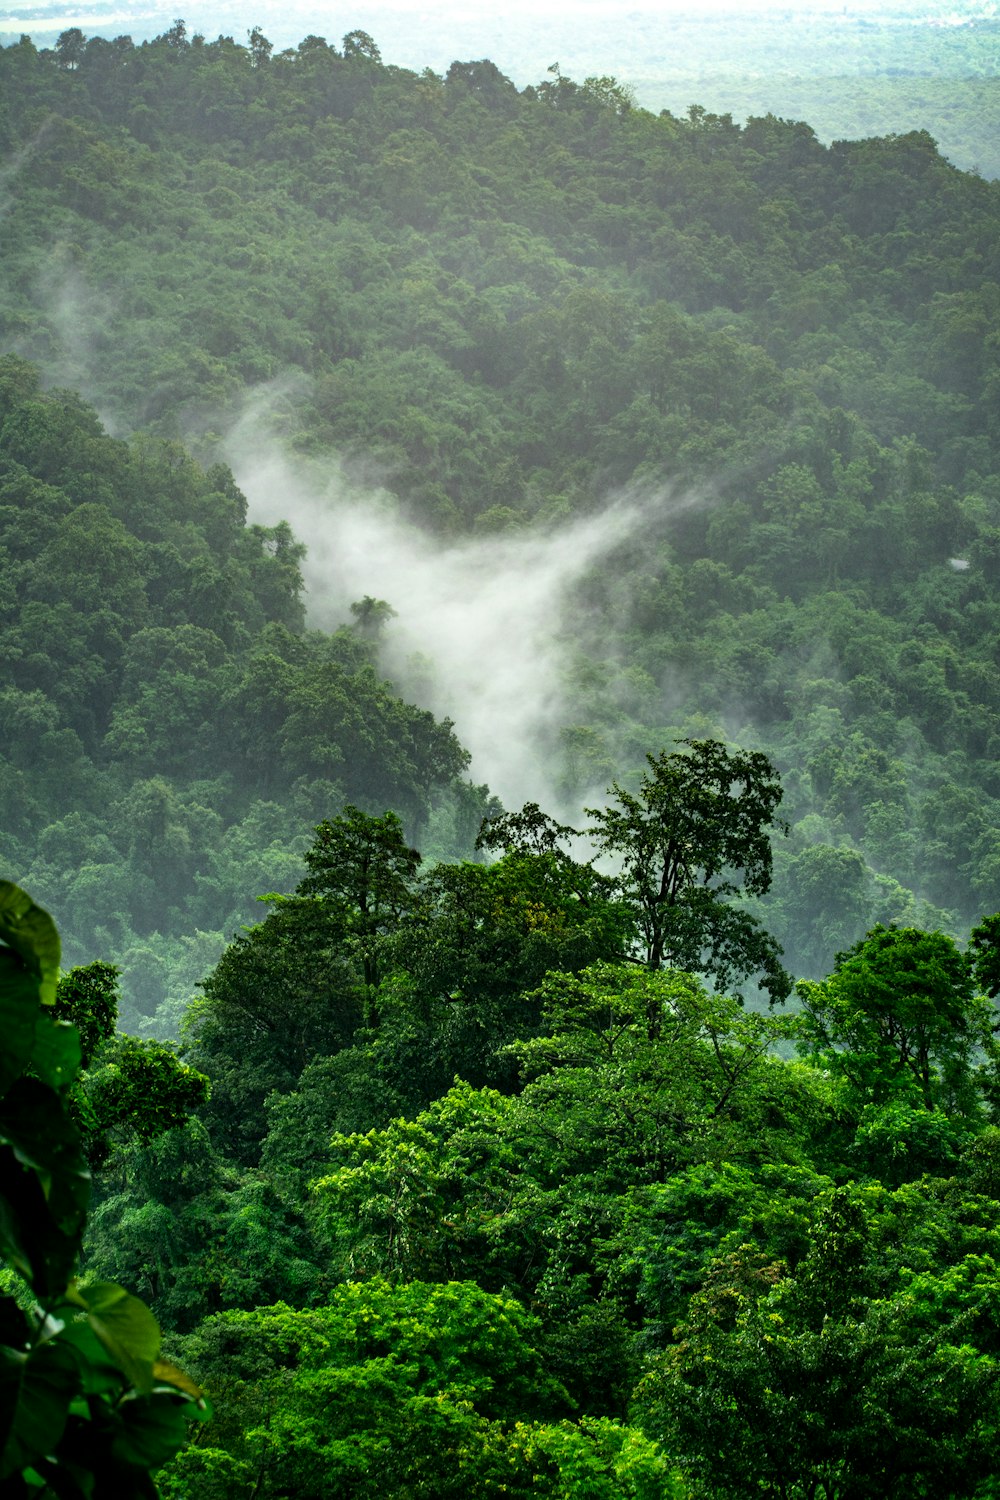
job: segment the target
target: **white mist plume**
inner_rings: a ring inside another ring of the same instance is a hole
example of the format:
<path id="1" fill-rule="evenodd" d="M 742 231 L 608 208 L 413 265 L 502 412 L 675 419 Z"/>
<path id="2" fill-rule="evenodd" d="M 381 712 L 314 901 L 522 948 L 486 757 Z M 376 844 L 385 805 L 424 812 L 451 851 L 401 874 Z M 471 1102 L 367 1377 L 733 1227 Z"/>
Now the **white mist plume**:
<path id="1" fill-rule="evenodd" d="M 77 391 L 96 408 L 104 429 L 112 436 L 121 436 L 122 424 L 100 399 L 92 378 L 95 345 L 112 321 L 114 308 L 109 296 L 91 286 L 75 266 L 66 262 L 66 256 L 56 255 L 43 268 L 38 276 L 37 294 L 51 326 L 58 337 L 59 359 L 47 361 L 47 375 L 58 384 Z"/>
<path id="2" fill-rule="evenodd" d="M 615 497 L 601 513 L 561 522 L 558 527 L 442 544 L 403 520 L 390 496 L 375 488 L 361 493 L 337 472 L 322 472 L 291 457 L 268 432 L 267 396 L 245 413 L 226 441 L 226 454 L 255 520 L 269 524 L 286 518 L 309 549 L 304 566 L 310 623 L 327 628 L 350 619 L 349 604 L 367 595 L 386 600 L 397 613 L 385 628 L 382 667 L 404 696 L 454 721 L 457 735 L 472 754 L 471 776 L 486 783 L 511 807 L 532 799 L 557 810 L 558 734 L 568 710 L 561 677 L 569 655 L 567 597 L 574 583 L 609 551 L 636 534 L 654 512 L 676 511 L 686 504 L 662 495 Z"/>

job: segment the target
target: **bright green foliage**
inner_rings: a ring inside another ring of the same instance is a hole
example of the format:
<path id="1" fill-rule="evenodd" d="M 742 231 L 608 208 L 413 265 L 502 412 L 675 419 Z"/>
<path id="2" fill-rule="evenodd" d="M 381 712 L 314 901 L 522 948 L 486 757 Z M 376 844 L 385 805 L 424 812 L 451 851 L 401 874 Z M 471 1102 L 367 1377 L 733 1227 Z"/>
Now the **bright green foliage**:
<path id="1" fill-rule="evenodd" d="M 533 1479 L 538 1492 L 572 1500 L 585 1496 L 587 1500 L 688 1500 L 688 1487 L 661 1449 L 641 1431 L 604 1418 L 583 1418 L 577 1423 L 516 1425 L 511 1443 L 522 1448 L 532 1468 L 542 1471 Z"/>
<path id="2" fill-rule="evenodd" d="M 75 1026 L 80 1038 L 83 1068 L 89 1068 L 95 1053 L 104 1042 L 115 1035 L 119 1006 L 119 968 L 99 960 L 88 965 L 76 967 L 59 977 L 55 1003 L 55 1014 Z"/>
<path id="3" fill-rule="evenodd" d="M 517 1105 L 497 1092 L 457 1084 L 413 1120 L 395 1120 L 383 1130 L 333 1138 L 327 1155 L 333 1169 L 315 1183 L 319 1211 L 334 1244 L 337 1268 L 341 1275 L 386 1275 L 425 1279 L 474 1276 L 489 1286 L 519 1281 L 532 1250 L 517 1241 L 516 1216 L 509 1213 L 521 1156 L 516 1137 Z"/>
<path id="4" fill-rule="evenodd" d="M 79 1257 L 91 1183 L 70 1108 L 69 1092 L 81 1055 L 76 1029 L 52 1015 L 53 982 L 59 956 L 58 934 L 50 918 L 17 888 L 5 883 L 0 890 L 0 991 L 13 1024 L 4 1039 L 4 1069 L 0 1116 L 0 1251 L 38 1301 L 0 1294 L 0 1488 L 14 1496 L 49 1493 L 81 1500 L 90 1495 L 149 1496 L 156 1493 L 149 1475 L 181 1446 L 190 1417 L 205 1413 L 205 1404 L 191 1379 L 159 1358 L 160 1330 L 148 1308 L 117 1285 L 97 1281 L 78 1287 L 72 1279 Z"/>
<path id="5" fill-rule="evenodd" d="M 955 1170 L 962 1158 L 963 1152 L 975 1138 L 967 1119 L 938 1109 L 929 1112 L 921 1102 L 903 1095 L 879 1104 L 867 1104 L 862 1110 L 857 1125 L 851 1158 L 862 1171 L 891 1186 L 927 1174 L 947 1177 Z"/>
<path id="6" fill-rule="evenodd" d="M 804 1007 L 803 1033 L 806 1048 L 846 1079 L 859 1101 L 882 1105 L 896 1097 L 909 1097 L 925 1111 L 943 1107 L 965 1114 L 975 1114 L 972 1074 L 975 1049 L 990 1040 L 991 1008 L 974 995 L 972 967 L 951 938 L 940 932 L 877 926 L 851 949 L 839 955 L 833 974 L 822 984 L 802 981 L 796 989 Z"/>
<path id="7" fill-rule="evenodd" d="M 993 1309 L 997 1298 L 997 1268 L 991 1257 L 973 1256 L 919 1275 L 901 1265 L 893 1276 L 876 1252 L 879 1202 L 836 1191 L 821 1206 L 807 1253 L 793 1272 L 748 1243 L 713 1261 L 673 1345 L 661 1355 L 640 1386 L 636 1400 L 646 1430 L 687 1456 L 685 1467 L 711 1494 L 744 1495 L 748 1473 L 763 1496 L 838 1496 L 941 1494 L 970 1497 L 993 1471 L 997 1436 L 996 1400 L 1000 1382 Z"/>
<path id="8" fill-rule="evenodd" d="M 525 1128 L 549 1174 L 584 1171 L 619 1193 L 629 1184 L 655 1182 L 693 1162 L 758 1152 L 765 1157 L 794 1150 L 810 1099 L 769 1055 L 776 1042 L 791 1033 L 788 1020 L 751 1013 L 726 997 L 710 995 L 694 976 L 671 970 L 655 972 L 629 965 L 596 965 L 577 976 L 550 975 L 542 987 L 543 1035 L 512 1047 L 529 1082 L 522 1095 Z"/>
<path id="9" fill-rule="evenodd" d="M 565 1393 L 545 1375 L 536 1348 L 540 1323 L 512 1298 L 487 1294 L 469 1282 L 391 1284 L 380 1279 L 336 1289 L 327 1306 L 298 1313 L 283 1305 L 252 1312 L 227 1314 L 208 1320 L 185 1346 L 193 1367 L 216 1394 L 220 1411 L 218 1434 L 233 1457 L 253 1475 L 258 1494 L 314 1496 L 338 1490 L 367 1496 L 425 1494 L 501 1493 L 504 1467 L 517 1477 L 518 1463 L 506 1457 L 503 1424 L 535 1411 L 556 1416 L 566 1409 Z"/>

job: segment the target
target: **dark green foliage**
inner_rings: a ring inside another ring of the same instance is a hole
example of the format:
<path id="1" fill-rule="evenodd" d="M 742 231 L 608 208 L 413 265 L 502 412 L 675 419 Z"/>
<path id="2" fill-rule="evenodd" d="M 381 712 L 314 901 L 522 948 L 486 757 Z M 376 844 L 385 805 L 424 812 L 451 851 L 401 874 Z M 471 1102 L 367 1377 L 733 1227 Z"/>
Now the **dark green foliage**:
<path id="1" fill-rule="evenodd" d="M 66 32 L 49 54 L 23 43 L 0 52 L 5 210 L 0 329 L 8 344 L 86 388 L 133 438 L 111 440 L 87 405 L 10 358 L 0 367 L 0 824 L 5 854 L 66 917 L 74 959 L 114 958 L 68 975 L 60 998 L 85 1021 L 88 1070 L 75 1095 L 97 1177 L 83 1289 L 58 1335 L 5 1302 L 7 1464 L 91 1456 L 98 1494 L 140 1492 L 178 1434 L 182 1388 L 122 1396 L 154 1354 L 149 1322 L 106 1284 L 129 1281 L 191 1352 L 220 1397 L 213 1445 L 190 1448 L 163 1476 L 169 1499 L 331 1495 L 781 1496 L 987 1495 L 995 1486 L 998 1220 L 997 1067 L 993 917 L 981 921 L 964 956 L 953 935 L 996 902 L 1000 683 L 997 672 L 997 187 L 949 168 L 923 131 L 823 146 L 807 125 L 709 113 L 653 117 L 610 76 L 576 82 L 558 69 L 520 92 L 486 59 L 419 76 L 384 64 L 366 33 L 276 52 L 260 28 L 209 43 L 179 23 L 143 47 Z M 569 806 L 616 776 L 610 805 L 591 814 L 604 874 L 534 805 L 507 815 L 472 785 L 450 723 L 405 704 L 379 673 L 394 604 L 366 595 L 339 631 L 305 629 L 302 542 L 287 523 L 255 525 L 204 421 L 228 428 L 252 387 L 291 370 L 308 378 L 280 401 L 283 439 L 356 487 L 376 473 L 411 520 L 439 538 L 568 536 L 618 489 L 637 514 L 570 590 L 550 633 L 563 654 L 540 759 Z M 3 1236 L 9 1259 L 55 1299 L 75 1266 L 89 1186 L 69 1093 L 80 1059 L 71 1026 L 36 1016 L 58 977 L 32 908 L 14 898 L 4 917 Z M 126 1025 L 165 1030 L 204 979 L 186 1034 L 191 1070 L 163 1045 L 109 1037 L 117 966 Z M 789 988 L 773 930 L 803 982 L 804 1018 L 755 1013 L 724 993 L 751 978 L 780 999 Z M 77 1371 L 96 1360 L 95 1386 L 57 1432 Z M 462 862 L 484 811 L 493 864 Z M 116 1318 L 131 1328 L 129 1349 L 105 1360 Z M 772 853 L 782 784 L 791 838 Z M 198 467 L 175 440 L 193 430 L 210 467 Z M 251 927 L 253 891 L 271 891 L 267 919 Z"/>
<path id="2" fill-rule="evenodd" d="M 87 1150 L 92 1166 L 98 1166 L 111 1148 L 112 1141 L 133 1138 L 143 1142 L 181 1125 L 204 1105 L 208 1096 L 208 1079 L 179 1061 L 173 1048 L 163 1043 L 119 1035 L 102 1047 L 96 1064 L 86 1072 L 81 1085 L 83 1100 L 81 1112 L 87 1132 Z"/>
<path id="3" fill-rule="evenodd" d="M 315 840 L 305 857 L 308 874 L 298 887 L 298 894 L 319 898 L 325 913 L 338 923 L 344 949 L 360 965 L 370 1007 L 369 1022 L 377 1025 L 376 993 L 381 977 L 377 953 L 379 939 L 398 928 L 415 904 L 414 882 L 421 855 L 405 845 L 401 820 L 391 811 L 380 819 L 367 817 L 350 805 L 334 822 L 326 821 L 317 827 Z"/>
<path id="4" fill-rule="evenodd" d="M 972 931 L 970 938 L 970 952 L 975 980 L 984 993 L 995 999 L 1000 992 L 1000 913 L 984 918 Z"/>
<path id="5" fill-rule="evenodd" d="M 780 951 L 753 919 L 726 904 L 726 898 L 767 893 L 771 880 L 771 828 L 785 829 L 774 814 L 783 792 L 773 765 L 759 752 L 730 752 L 718 741 L 688 741 L 686 751 L 647 757 L 651 774 L 642 775 L 638 797 L 614 784 L 614 803 L 605 809 L 587 809 L 595 821 L 592 831 L 599 851 L 621 861 L 623 897 L 632 906 L 645 947 L 645 963 L 653 970 L 664 964 L 708 972 L 725 988 L 763 970 L 762 984 L 776 1001 L 786 998 L 792 983 L 779 964 Z"/>
<path id="6" fill-rule="evenodd" d="M 120 970 L 115 966 L 99 960 L 85 966 L 79 966 L 60 976 L 57 986 L 54 1013 L 59 1019 L 71 1022 L 75 1027 L 80 1039 L 82 1066 L 88 1069 L 95 1053 L 105 1041 L 114 1036 L 118 1019 L 119 997 L 118 981 Z"/>
<path id="7" fill-rule="evenodd" d="M 325 1130 L 380 1121 L 399 1107 L 418 1108 L 446 1090 L 457 1073 L 475 1083 L 513 1085 L 513 1065 L 499 1055 L 503 1044 L 534 1029 L 539 1016 L 531 992 L 550 968 L 575 970 L 598 958 L 617 956 L 626 940 L 628 917 L 607 880 L 587 866 L 546 853 L 511 853 L 493 864 L 442 865 L 419 877 L 420 853 L 408 847 L 396 814 L 373 817 L 352 807 L 319 825 L 305 860 L 308 872 L 292 897 L 270 897 L 274 908 L 267 920 L 236 939 L 205 983 L 187 1022 L 192 1055 L 213 1081 L 207 1115 L 237 1158 L 250 1163 L 266 1131 L 265 1106 L 269 1093 L 288 1094 L 309 1074 L 307 1116 L 326 1099 Z M 320 1144 L 309 1125 L 311 1147 Z"/>
<path id="8" fill-rule="evenodd" d="M 485 825 L 478 840 L 481 847 L 502 848 L 546 866 L 576 900 L 578 912 L 600 902 L 608 915 L 616 906 L 621 924 L 619 942 L 630 942 L 637 956 L 651 971 L 666 965 L 710 974 L 720 987 L 730 988 L 754 975 L 775 1001 L 786 998 L 792 983 L 779 964 L 780 948 L 754 917 L 733 904 L 735 897 L 764 895 L 770 887 L 772 862 L 770 830 L 786 828 L 774 815 L 783 791 L 774 767 L 761 752 L 729 751 L 720 741 L 688 740 L 683 750 L 646 756 L 649 771 L 640 778 L 638 796 L 614 783 L 608 807 L 585 809 L 594 822 L 586 831 L 599 855 L 608 856 L 622 870 L 617 879 L 599 875 L 590 863 L 576 862 L 559 843 L 580 834 L 554 821 L 530 803 L 517 815 L 506 814 Z"/>
<path id="9" fill-rule="evenodd" d="M 204 993 L 192 1006 L 190 1029 L 194 1058 L 212 1079 L 211 1116 L 226 1133 L 227 1146 L 238 1158 L 249 1162 L 265 1129 L 262 1104 L 271 1090 L 290 1091 L 307 1063 L 347 1046 L 364 1020 L 364 996 L 357 969 L 341 945 L 344 936 L 342 915 L 307 897 L 280 898 L 266 921 L 235 940 L 205 982 Z"/>
<path id="10" fill-rule="evenodd" d="M 59 956 L 59 939 L 50 917 L 11 883 L 0 887 L 0 985 L 6 1017 L 0 1111 L 0 1253 L 21 1279 L 19 1296 L 8 1272 L 0 1301 L 0 1486 L 5 1494 L 116 1495 L 140 1497 L 155 1495 L 151 1474 L 181 1447 L 190 1417 L 204 1413 L 205 1405 L 191 1379 L 159 1358 L 160 1330 L 148 1308 L 116 1284 L 95 1281 L 80 1287 L 74 1281 L 91 1189 L 81 1141 L 70 1106 L 69 1091 L 80 1063 L 81 1043 L 73 1024 L 57 1019 L 53 1007 Z M 88 987 L 75 979 L 76 996 Z"/>
<path id="11" fill-rule="evenodd" d="M 251 912 L 252 891 L 300 874 L 286 831 L 338 806 L 343 797 L 397 803 L 418 827 L 441 792 L 457 785 L 468 760 L 445 723 L 403 703 L 372 669 L 373 646 L 346 630 L 332 637 L 302 633 L 300 555 L 288 525 L 246 527 L 246 503 L 224 467 L 200 470 L 177 445 L 139 438 L 129 445 L 105 437 L 91 411 L 66 393 L 43 394 L 31 369 L 9 357 L 0 363 L 0 556 L 4 580 L 3 684 L 0 699 L 5 755 L 0 794 L 8 859 L 29 871 L 31 882 L 63 916 L 72 953 L 125 955 L 149 939 L 179 942 L 191 928 L 217 934 Z M 123 997 L 123 1020 L 133 1028 L 157 1023 L 128 986 Z M 281 850 L 256 847 L 268 822 L 272 845 L 281 826 Z M 87 1057 L 96 1043 L 87 1023 Z M 164 1014 L 164 1031 L 178 1019 Z"/>

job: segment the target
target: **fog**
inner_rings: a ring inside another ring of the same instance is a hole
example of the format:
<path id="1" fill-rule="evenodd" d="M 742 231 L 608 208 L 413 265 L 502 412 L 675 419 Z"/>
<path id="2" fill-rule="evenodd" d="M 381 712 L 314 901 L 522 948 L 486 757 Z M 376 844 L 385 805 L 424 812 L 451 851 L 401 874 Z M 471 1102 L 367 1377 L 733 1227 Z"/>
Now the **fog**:
<path id="1" fill-rule="evenodd" d="M 406 521 L 385 490 L 348 483 L 340 471 L 300 461 L 283 448 L 272 427 L 273 389 L 250 404 L 225 441 L 225 456 L 248 500 L 251 520 L 270 525 L 285 518 L 309 548 L 304 564 L 310 624 L 327 630 L 351 619 L 350 604 L 367 596 L 387 601 L 396 613 L 384 629 L 381 667 L 405 698 L 454 721 L 457 734 L 472 756 L 471 774 L 514 808 L 531 799 L 565 814 L 558 793 L 557 738 L 571 708 L 565 675 L 574 649 L 572 587 L 611 550 L 695 502 L 696 497 L 658 492 L 610 496 L 598 513 L 561 522 L 557 528 L 532 529 L 442 544 Z"/>

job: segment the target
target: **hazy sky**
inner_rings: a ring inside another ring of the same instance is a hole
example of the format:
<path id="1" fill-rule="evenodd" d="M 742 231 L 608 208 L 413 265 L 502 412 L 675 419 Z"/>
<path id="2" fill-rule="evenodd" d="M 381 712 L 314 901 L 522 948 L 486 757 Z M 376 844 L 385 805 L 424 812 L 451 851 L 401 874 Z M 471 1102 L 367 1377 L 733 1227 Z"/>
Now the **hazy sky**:
<path id="1" fill-rule="evenodd" d="M 283 46 L 289 35 L 301 36 L 313 32 L 334 40 L 351 28 L 371 28 L 384 53 L 392 54 L 392 17 L 422 26 L 431 50 L 442 33 L 482 25 L 486 33 L 495 34 L 506 18 L 522 27 L 533 21 L 543 30 L 565 20 L 568 38 L 578 22 L 616 24 L 638 16 L 668 18 L 728 14 L 751 16 L 774 12 L 790 19 L 820 12 L 853 15 L 906 15 L 912 18 L 933 17 L 939 21 L 973 15 L 997 15 L 998 0 L 807 0 L 638 0 L 499 0 L 454 0 L 444 5 L 428 5 L 425 0 L 392 0 L 388 4 L 362 0 L 334 11 L 311 0 L 209 0 L 208 4 L 178 0 L 172 5 L 141 3 L 97 11 L 73 4 L 0 8 L 0 32 L 10 34 L 25 32 L 41 39 L 71 24 L 102 35 L 123 29 L 139 40 L 156 33 L 180 11 L 191 30 L 212 36 L 225 31 L 240 38 L 252 24 L 267 24 Z"/>

